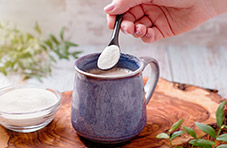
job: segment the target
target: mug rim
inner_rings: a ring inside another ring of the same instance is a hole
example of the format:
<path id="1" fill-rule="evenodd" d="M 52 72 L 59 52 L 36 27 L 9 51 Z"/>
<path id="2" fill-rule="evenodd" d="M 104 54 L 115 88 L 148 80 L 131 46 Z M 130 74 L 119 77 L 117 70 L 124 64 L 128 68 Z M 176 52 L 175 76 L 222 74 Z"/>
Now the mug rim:
<path id="1" fill-rule="evenodd" d="M 118 75 L 99 75 L 86 72 L 82 70 L 77 67 L 77 63 L 81 60 L 89 56 L 96 56 L 102 54 L 100 53 L 91 53 L 93 54 L 88 54 L 81 57 L 77 59 L 74 63 L 74 69 L 79 73 L 86 76 L 95 78 L 106 79 L 112 79 L 125 78 L 133 76 L 139 74 L 141 71 L 142 73 L 143 67 L 144 69 L 144 64 L 141 59 L 138 58 L 132 55 L 128 54 L 121 53 L 121 55 L 129 56 L 134 58 L 138 60 L 140 62 L 139 66 L 140 64 L 140 67 L 134 71 L 131 72 L 126 74 Z"/>

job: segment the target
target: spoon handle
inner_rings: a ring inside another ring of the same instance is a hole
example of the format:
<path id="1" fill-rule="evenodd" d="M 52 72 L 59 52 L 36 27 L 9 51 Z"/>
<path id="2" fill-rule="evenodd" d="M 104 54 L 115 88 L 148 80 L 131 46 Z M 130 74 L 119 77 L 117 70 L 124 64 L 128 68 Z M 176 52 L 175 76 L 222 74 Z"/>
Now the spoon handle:
<path id="1" fill-rule="evenodd" d="M 112 36 L 111 40 L 108 46 L 113 45 L 117 45 L 119 48 L 118 35 L 119 37 L 119 32 L 121 25 L 122 20 L 123 18 L 123 14 L 119 15 L 117 15 L 116 18 L 115 25 Z"/>

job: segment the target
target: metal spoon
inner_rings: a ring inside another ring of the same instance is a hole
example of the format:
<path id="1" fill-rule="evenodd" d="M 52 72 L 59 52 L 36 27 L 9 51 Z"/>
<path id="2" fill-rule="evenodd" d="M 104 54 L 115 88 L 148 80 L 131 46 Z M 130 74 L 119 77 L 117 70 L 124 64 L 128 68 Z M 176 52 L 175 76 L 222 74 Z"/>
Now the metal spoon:
<path id="1" fill-rule="evenodd" d="M 118 40 L 120 27 L 122 21 L 123 15 L 121 14 L 122 15 L 117 15 L 116 18 L 115 26 L 113 32 L 111 40 L 107 47 L 104 49 L 98 59 L 97 65 L 99 69 L 104 70 L 108 70 L 114 67 L 118 62 L 120 58 L 120 49 Z"/>

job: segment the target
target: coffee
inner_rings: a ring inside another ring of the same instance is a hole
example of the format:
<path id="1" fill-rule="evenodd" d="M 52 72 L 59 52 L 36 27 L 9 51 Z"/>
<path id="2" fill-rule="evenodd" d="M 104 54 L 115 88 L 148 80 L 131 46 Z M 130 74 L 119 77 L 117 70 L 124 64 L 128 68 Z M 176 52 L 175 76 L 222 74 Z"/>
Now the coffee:
<path id="1" fill-rule="evenodd" d="M 132 72 L 134 72 L 128 69 L 122 68 L 116 68 L 116 67 L 109 70 L 105 71 L 104 71 L 100 69 L 96 68 L 98 69 L 94 69 L 87 71 L 89 73 L 99 75 L 109 76 L 116 75 L 122 75 L 127 74 Z"/>

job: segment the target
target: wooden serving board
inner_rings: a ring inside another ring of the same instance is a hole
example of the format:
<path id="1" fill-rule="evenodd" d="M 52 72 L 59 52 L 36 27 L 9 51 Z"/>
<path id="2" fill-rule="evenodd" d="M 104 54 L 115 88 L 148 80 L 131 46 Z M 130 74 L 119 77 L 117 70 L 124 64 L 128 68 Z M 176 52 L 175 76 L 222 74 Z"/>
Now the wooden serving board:
<path id="1" fill-rule="evenodd" d="M 196 129 L 194 123 L 197 121 L 203 123 L 213 125 L 215 128 L 215 113 L 218 106 L 225 99 L 218 95 L 216 91 L 189 85 L 170 82 L 161 78 L 160 79 L 154 94 L 147 106 L 147 123 L 143 131 L 136 137 L 130 141 L 115 145 L 104 145 L 91 142 L 79 137 L 71 124 L 71 107 L 72 93 L 71 91 L 62 93 L 62 105 L 55 118 L 48 126 L 36 132 L 24 134 L 10 131 L 1 126 L 0 127 L 0 148 L 9 147 L 32 148 L 30 147 L 41 148 L 46 148 L 57 147 L 68 148 L 72 147 L 76 148 L 93 147 L 119 147 L 132 148 L 136 147 L 143 148 L 162 148 L 169 147 L 167 140 L 161 139 L 156 139 L 156 135 L 162 132 L 166 132 L 171 126 L 175 122 L 182 118 L 184 119 L 183 125 L 188 127 L 195 128 L 198 134 L 204 134 L 200 130 Z M 191 147 L 186 143 L 192 138 L 187 134 L 186 133 L 172 142 L 176 146 Z"/>

